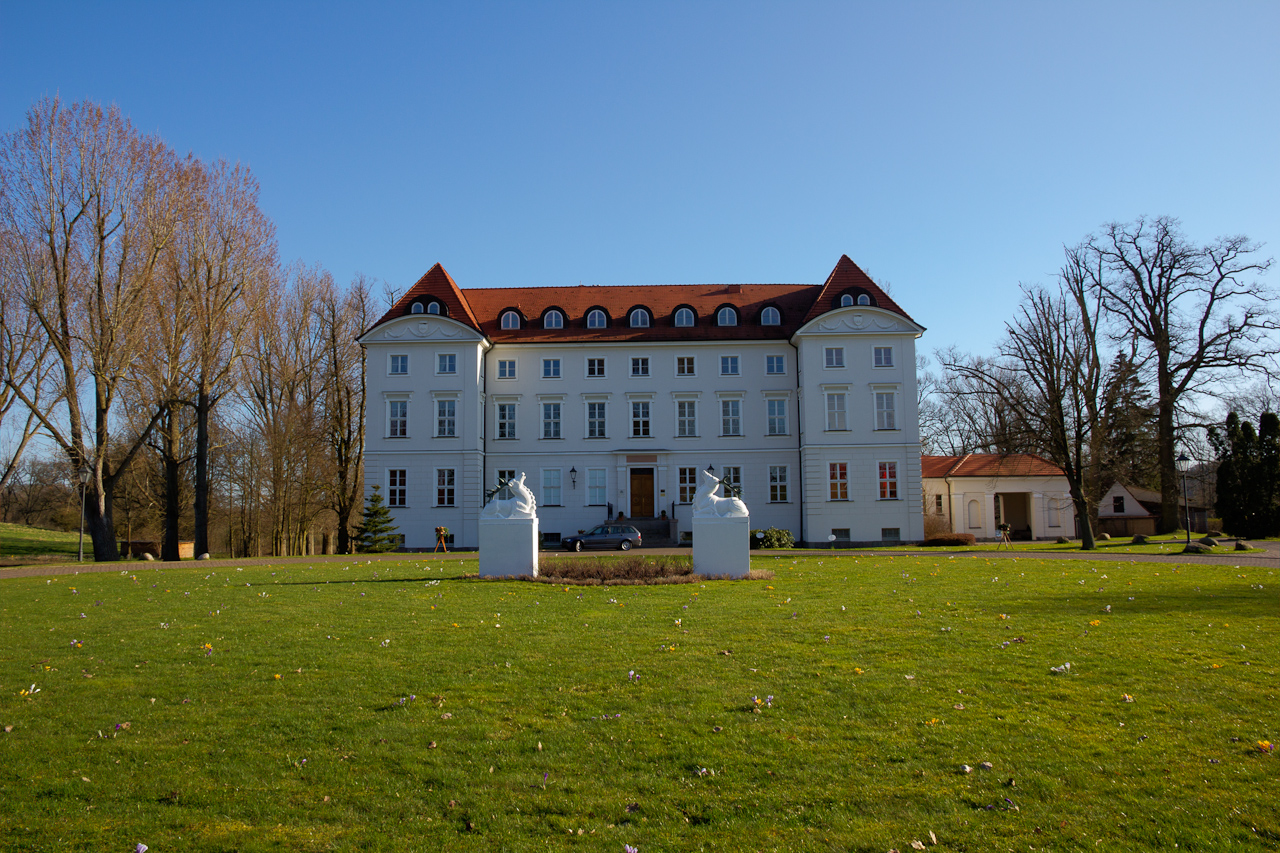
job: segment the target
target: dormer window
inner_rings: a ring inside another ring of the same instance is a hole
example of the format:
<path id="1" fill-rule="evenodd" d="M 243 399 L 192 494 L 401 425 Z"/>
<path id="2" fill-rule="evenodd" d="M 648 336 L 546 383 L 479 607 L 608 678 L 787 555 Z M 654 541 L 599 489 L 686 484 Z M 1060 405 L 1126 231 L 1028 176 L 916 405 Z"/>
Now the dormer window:
<path id="1" fill-rule="evenodd" d="M 781 324 L 780 313 L 777 308 L 770 306 L 762 310 L 760 322 L 762 326 L 776 326 Z"/>
<path id="2" fill-rule="evenodd" d="M 418 302 L 414 302 L 411 306 L 411 314 L 423 314 L 423 305 Z"/>
<path id="3" fill-rule="evenodd" d="M 648 328 L 650 325 L 649 313 L 644 308 L 636 308 L 630 312 L 629 319 L 629 326 L 632 328 Z"/>
<path id="4" fill-rule="evenodd" d="M 514 311 L 506 311 L 501 316 L 500 326 L 504 330 L 514 330 L 520 328 L 520 318 L 518 313 Z"/>
<path id="5" fill-rule="evenodd" d="M 695 324 L 695 316 L 693 311 L 688 308 L 680 308 L 675 312 L 674 325 L 677 327 L 693 327 Z"/>
<path id="6" fill-rule="evenodd" d="M 850 294 L 844 294 L 840 297 L 839 306 L 840 308 L 851 307 L 854 305 L 854 297 Z"/>
<path id="7" fill-rule="evenodd" d="M 544 315 L 543 324 L 544 329 L 562 329 L 564 324 L 564 318 L 562 313 L 557 310 L 551 310 Z"/>
<path id="8" fill-rule="evenodd" d="M 724 327 L 738 326 L 737 312 L 734 308 L 727 306 L 720 309 L 717 313 L 717 326 Z"/>
<path id="9" fill-rule="evenodd" d="M 428 314 L 439 315 L 441 314 L 441 303 L 432 301 L 428 306 L 427 311 Z"/>
<path id="10" fill-rule="evenodd" d="M 592 309 L 587 316 L 587 328 L 592 329 L 602 329 L 607 327 L 607 318 L 604 312 L 599 309 Z"/>
<path id="11" fill-rule="evenodd" d="M 860 306 L 867 306 L 871 305 L 870 297 L 866 294 L 860 294 L 857 299 L 857 304 Z"/>

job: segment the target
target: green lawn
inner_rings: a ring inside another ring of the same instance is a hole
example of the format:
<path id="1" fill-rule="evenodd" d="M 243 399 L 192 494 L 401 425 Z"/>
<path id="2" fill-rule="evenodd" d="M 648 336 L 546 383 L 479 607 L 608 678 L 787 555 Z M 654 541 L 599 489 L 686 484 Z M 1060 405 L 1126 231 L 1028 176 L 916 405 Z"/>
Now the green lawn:
<path id="1" fill-rule="evenodd" d="M 1097 552 L 1114 556 L 1119 553 L 1166 555 L 1180 555 L 1186 546 L 1186 533 L 1182 532 L 1154 537 L 1146 544 L 1134 545 L 1131 537 L 1125 536 L 1096 541 Z M 1062 545 L 1051 540 L 1029 541 L 1018 541 L 1008 545 L 991 542 L 983 542 L 968 546 L 956 546 L 934 549 L 945 553 L 980 553 L 1004 550 L 1023 552 L 1033 555 L 1037 552 L 1083 552 L 1078 539 Z M 1213 548 L 1211 555 L 1230 555 L 1234 553 L 1264 553 L 1264 549 L 1251 548 L 1246 552 L 1236 552 L 1234 548 L 1235 540 L 1229 537 L 1218 537 L 1220 545 Z M 896 551 L 918 553 L 922 546 L 915 544 L 868 549 L 878 552 L 891 552 Z M 1203 538 L 1203 534 L 1193 534 L 1191 538 L 1193 542 Z"/>
<path id="2" fill-rule="evenodd" d="M 13 556 L 21 557 L 40 556 L 67 556 L 74 558 L 78 552 L 78 531 L 68 532 L 56 531 L 10 523 L 0 523 L 0 559 Z M 85 542 L 86 552 L 90 560 L 92 555 L 92 543 L 86 538 Z"/>
<path id="3" fill-rule="evenodd" d="M 1280 844 L 1280 751 L 1268 755 L 1257 743 L 1280 741 L 1280 585 L 1270 569 L 1017 559 L 945 554 L 923 558 L 816 555 L 754 558 L 773 580 L 644 587 L 564 586 L 468 579 L 476 560 L 170 569 L 0 581 L 0 730 L 0 850 L 261 850 L 641 850 L 909 850 L 916 839 L 939 851 L 1276 849 Z"/>

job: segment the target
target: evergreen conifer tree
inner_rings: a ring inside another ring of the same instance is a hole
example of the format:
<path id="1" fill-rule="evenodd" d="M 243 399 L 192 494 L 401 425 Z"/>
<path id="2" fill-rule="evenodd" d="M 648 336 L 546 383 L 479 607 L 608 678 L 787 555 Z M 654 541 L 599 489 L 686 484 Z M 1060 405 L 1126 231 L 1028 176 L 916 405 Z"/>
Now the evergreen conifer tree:
<path id="1" fill-rule="evenodd" d="M 1262 538 L 1280 533 L 1280 421 L 1274 413 L 1262 413 L 1258 432 L 1249 421 L 1241 421 L 1236 413 L 1228 414 L 1224 432 L 1210 427 L 1209 437 L 1218 457 L 1216 510 L 1227 532 L 1244 538 Z"/>
<path id="2" fill-rule="evenodd" d="M 390 551 L 399 547 L 399 537 L 395 532 L 398 528 L 392 523 L 390 511 L 385 505 L 378 485 L 374 485 L 362 513 L 362 521 L 355 532 L 358 552 L 373 553 Z"/>

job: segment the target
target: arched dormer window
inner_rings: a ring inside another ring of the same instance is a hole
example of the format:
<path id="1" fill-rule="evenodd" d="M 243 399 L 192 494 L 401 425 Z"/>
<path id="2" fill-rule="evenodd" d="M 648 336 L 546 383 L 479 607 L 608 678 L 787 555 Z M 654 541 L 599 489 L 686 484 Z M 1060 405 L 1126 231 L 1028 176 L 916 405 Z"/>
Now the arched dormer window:
<path id="1" fill-rule="evenodd" d="M 854 304 L 854 297 L 850 294 L 846 294 L 841 295 L 839 302 L 839 307 L 843 308 L 846 307 L 852 307 Z"/>
<path id="2" fill-rule="evenodd" d="M 717 313 L 717 326 L 724 327 L 730 327 L 738 325 L 737 311 L 731 306 L 726 306 L 719 309 Z"/>
<path id="3" fill-rule="evenodd" d="M 646 328 L 650 327 L 650 319 L 649 312 L 643 308 L 636 308 L 631 311 L 629 315 L 629 326 L 632 328 Z"/>
<path id="4" fill-rule="evenodd" d="M 442 314 L 442 308 L 441 303 L 433 301 L 427 306 L 427 313 L 435 315 L 439 315 Z"/>
<path id="5" fill-rule="evenodd" d="M 520 317 L 518 313 L 514 311 L 509 310 L 502 313 L 500 323 L 502 330 L 514 330 L 520 328 Z"/>
<path id="6" fill-rule="evenodd" d="M 760 323 L 763 326 L 776 326 L 781 324 L 780 313 L 776 307 L 770 306 L 764 308 L 761 314 Z"/>
<path id="7" fill-rule="evenodd" d="M 419 302 L 414 302 L 411 306 L 411 314 L 423 314 L 423 305 Z"/>
<path id="8" fill-rule="evenodd" d="M 871 306 L 871 300 L 868 294 L 863 293 L 858 296 L 857 301 L 858 306 Z"/>
<path id="9" fill-rule="evenodd" d="M 597 309 L 592 309 L 588 314 L 586 320 L 587 329 L 602 329 L 607 327 L 607 317 L 603 310 Z"/>
<path id="10" fill-rule="evenodd" d="M 564 316 L 559 310 L 553 309 L 547 312 L 543 318 L 543 329 L 562 329 L 564 325 Z"/>
<path id="11" fill-rule="evenodd" d="M 693 327 L 695 324 L 695 316 L 692 309 L 682 307 L 676 311 L 673 324 L 677 327 Z"/>

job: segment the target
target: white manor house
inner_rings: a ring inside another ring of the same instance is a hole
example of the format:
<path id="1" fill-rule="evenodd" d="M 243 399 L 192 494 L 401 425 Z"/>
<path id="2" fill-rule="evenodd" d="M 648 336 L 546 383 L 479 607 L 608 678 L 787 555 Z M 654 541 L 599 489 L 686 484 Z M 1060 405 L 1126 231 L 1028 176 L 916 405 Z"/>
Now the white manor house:
<path id="1" fill-rule="evenodd" d="M 754 528 L 783 527 L 807 545 L 918 541 L 924 539 L 916 376 L 916 339 L 925 331 L 845 255 L 822 284 L 660 285 L 461 289 L 438 263 L 359 339 L 367 352 L 366 488 L 379 485 L 408 549 L 432 549 L 437 525 L 449 528 L 453 547 L 475 548 L 484 494 L 501 479 L 524 472 L 535 495 L 544 545 L 612 518 L 675 520 L 675 538 L 691 529 L 691 504 L 701 468 L 740 486 Z"/>

